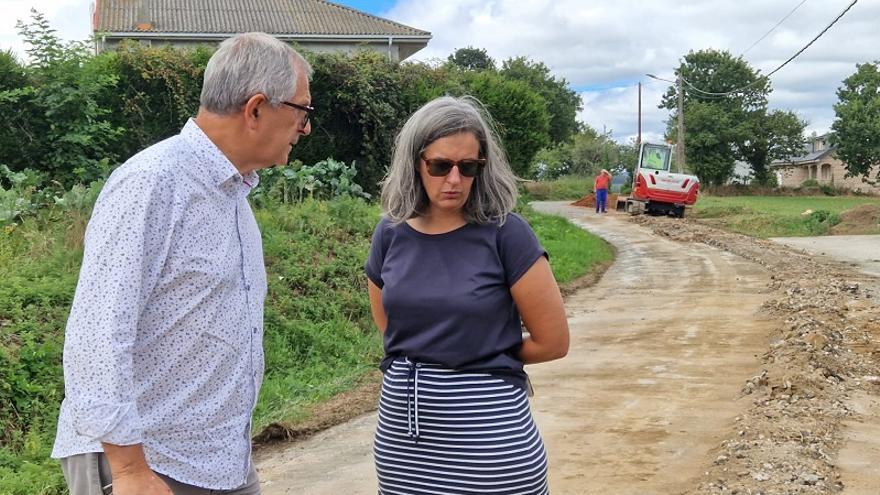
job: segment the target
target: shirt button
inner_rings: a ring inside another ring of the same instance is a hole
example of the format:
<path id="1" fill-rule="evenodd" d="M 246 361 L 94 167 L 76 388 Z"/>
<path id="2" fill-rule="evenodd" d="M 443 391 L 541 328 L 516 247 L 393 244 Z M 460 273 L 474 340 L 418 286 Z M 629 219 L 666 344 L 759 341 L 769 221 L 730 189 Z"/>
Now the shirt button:
<path id="1" fill-rule="evenodd" d="M 251 287 L 250 284 L 246 283 L 245 286 L 245 290 L 249 291 Z"/>
<path id="2" fill-rule="evenodd" d="M 255 326 L 253 329 L 253 333 L 255 334 L 259 331 L 258 330 Z"/>

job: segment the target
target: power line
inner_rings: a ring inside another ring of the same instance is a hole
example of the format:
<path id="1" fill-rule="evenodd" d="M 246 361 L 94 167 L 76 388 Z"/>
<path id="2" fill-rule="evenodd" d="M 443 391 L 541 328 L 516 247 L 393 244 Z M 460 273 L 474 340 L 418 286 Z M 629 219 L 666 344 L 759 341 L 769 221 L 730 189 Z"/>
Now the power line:
<path id="1" fill-rule="evenodd" d="M 740 54 L 740 58 L 744 55 L 760 42 L 764 39 L 770 34 L 785 21 L 789 17 L 803 5 L 807 0 L 802 0 L 799 4 L 792 9 L 792 10 L 776 23 L 773 27 L 757 40 L 753 43 Z"/>
<path id="2" fill-rule="evenodd" d="M 726 92 L 721 93 L 705 91 L 697 87 L 682 77 L 682 81 L 692 89 L 697 92 L 707 95 L 714 96 L 726 96 L 741 92 L 758 83 L 763 79 L 768 79 L 774 74 L 785 66 L 801 54 L 823 35 L 836 23 L 856 4 L 858 0 L 854 0 L 816 36 L 802 48 L 788 59 L 766 75 L 760 77 L 751 83 L 739 88 Z"/>

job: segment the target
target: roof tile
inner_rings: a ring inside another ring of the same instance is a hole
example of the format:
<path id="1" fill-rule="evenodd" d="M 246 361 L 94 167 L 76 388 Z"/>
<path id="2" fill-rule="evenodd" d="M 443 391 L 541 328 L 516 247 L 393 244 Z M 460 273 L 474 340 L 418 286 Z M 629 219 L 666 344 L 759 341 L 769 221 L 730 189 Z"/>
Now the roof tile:
<path id="1" fill-rule="evenodd" d="M 97 0 L 95 32 L 131 32 L 138 21 L 138 9 L 144 4 L 153 28 L 148 31 L 159 33 L 232 33 L 255 31 L 261 31 L 277 35 L 368 35 L 431 36 L 428 32 L 323 0 Z"/>

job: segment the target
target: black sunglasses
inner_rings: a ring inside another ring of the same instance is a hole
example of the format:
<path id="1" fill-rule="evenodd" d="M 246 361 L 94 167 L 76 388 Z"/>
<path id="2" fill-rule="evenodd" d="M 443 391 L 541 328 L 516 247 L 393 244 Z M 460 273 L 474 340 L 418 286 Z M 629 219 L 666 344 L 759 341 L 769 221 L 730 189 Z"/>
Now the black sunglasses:
<path id="1" fill-rule="evenodd" d="M 457 166 L 461 175 L 465 177 L 475 177 L 486 164 L 486 159 L 482 158 L 474 159 L 453 160 L 442 158 L 426 158 L 422 153 L 420 156 L 426 165 L 428 174 L 435 177 L 440 177 L 447 176 L 451 171 L 453 167 Z"/>
<path id="2" fill-rule="evenodd" d="M 286 101 L 281 101 L 281 103 L 292 108 L 304 111 L 305 115 L 301 123 L 301 127 L 306 127 L 310 120 L 310 113 L 316 110 L 311 106 L 302 105 Z"/>

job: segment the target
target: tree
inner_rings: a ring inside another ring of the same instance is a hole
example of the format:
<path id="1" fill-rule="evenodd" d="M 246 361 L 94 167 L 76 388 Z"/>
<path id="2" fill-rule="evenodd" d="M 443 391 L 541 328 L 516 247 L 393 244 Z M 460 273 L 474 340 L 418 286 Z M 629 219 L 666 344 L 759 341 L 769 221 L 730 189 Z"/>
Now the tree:
<path id="1" fill-rule="evenodd" d="M 733 57 L 728 51 L 702 50 L 696 52 L 690 51 L 676 70 L 676 76 L 684 78 L 684 117 L 686 133 L 685 145 L 688 165 L 702 181 L 711 184 L 724 184 L 732 175 L 739 145 L 747 139 L 752 125 L 747 123 L 751 117 L 757 118 L 767 106 L 767 94 L 771 91 L 769 80 L 761 76 L 740 57 Z M 675 86 L 671 86 L 663 98 L 660 108 L 666 108 L 672 111 L 667 128 L 667 138 L 674 141 L 677 136 L 677 94 Z"/>
<path id="2" fill-rule="evenodd" d="M 753 182 L 762 185 L 769 185 L 774 178 L 770 175 L 768 166 L 772 161 L 799 155 L 802 151 L 804 142 L 803 135 L 806 124 L 791 111 L 776 110 L 769 113 L 764 108 L 750 113 L 741 125 L 741 133 L 743 137 L 737 144 L 738 157 L 750 165 L 753 175 Z"/>
<path id="3" fill-rule="evenodd" d="M 485 49 L 480 49 L 469 46 L 469 47 L 457 49 L 453 54 L 448 57 L 448 62 L 466 70 L 478 71 L 483 70 L 495 70 L 495 61 L 490 57 Z"/>
<path id="4" fill-rule="evenodd" d="M 545 101 L 550 115 L 550 138 L 552 143 L 562 143 L 578 131 L 577 113 L 583 109 L 580 95 L 568 87 L 567 81 L 563 78 L 558 80 L 550 74 L 550 69 L 543 63 L 530 60 L 525 57 L 517 57 L 506 60 L 502 64 L 501 74 L 512 79 L 524 81 L 539 93 Z"/>
<path id="5" fill-rule="evenodd" d="M 542 149 L 534 157 L 534 167 L 537 178 L 543 180 L 551 180 L 564 175 L 571 175 L 590 176 L 595 175 L 603 168 L 611 169 L 622 166 L 626 169 L 631 160 L 634 169 L 634 151 L 613 141 L 608 133 L 602 134 L 587 125 L 582 125 L 580 131 L 570 137 L 568 141 Z"/>
<path id="6" fill-rule="evenodd" d="M 7 90 L 0 90 L 0 113 L 4 118 L 4 125 L 0 130 L 0 154 L 13 170 L 32 168 L 49 172 L 53 179 L 67 185 L 80 181 L 89 182 L 106 174 L 116 157 L 113 149 L 124 131 L 110 121 L 111 111 L 101 105 L 115 90 L 117 76 L 91 54 L 87 44 L 82 42 L 62 43 L 43 15 L 32 9 L 30 22 L 18 22 L 17 27 L 25 42 L 31 62 L 25 67 L 28 85 Z"/>
<path id="7" fill-rule="evenodd" d="M 486 107 L 495 123 L 498 134 L 511 166 L 516 174 L 521 177 L 532 177 L 531 167 L 533 158 L 538 151 L 550 143 L 549 134 L 550 117 L 543 100 L 540 95 L 524 82 L 507 79 L 495 72 L 484 71 L 467 75 L 464 89 L 470 94 L 478 98 Z"/>
<path id="8" fill-rule="evenodd" d="M 839 101 L 834 107 L 837 119 L 833 122 L 831 140 L 837 147 L 837 155 L 846 165 L 848 176 L 861 176 L 868 181 L 873 166 L 880 164 L 880 60 L 873 63 L 858 64 L 856 72 L 843 81 L 843 86 L 837 90 Z M 880 180 L 880 169 L 875 175 L 874 180 Z"/>

